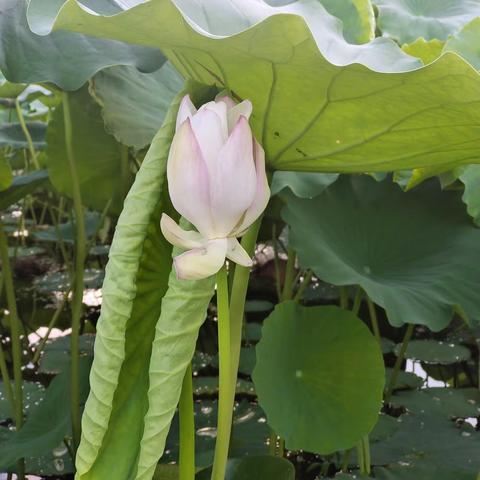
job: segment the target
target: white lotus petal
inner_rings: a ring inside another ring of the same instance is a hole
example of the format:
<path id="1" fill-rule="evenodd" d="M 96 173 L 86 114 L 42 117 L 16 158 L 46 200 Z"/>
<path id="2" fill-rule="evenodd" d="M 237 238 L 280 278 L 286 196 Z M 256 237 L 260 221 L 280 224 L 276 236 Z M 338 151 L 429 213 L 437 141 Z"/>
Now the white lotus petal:
<path id="1" fill-rule="evenodd" d="M 189 95 L 185 95 L 182 100 L 180 104 L 177 116 L 176 123 L 176 131 L 178 131 L 179 127 L 187 118 L 191 118 L 197 111 L 190 98 Z"/>
<path id="2" fill-rule="evenodd" d="M 228 129 L 229 133 L 231 133 L 238 121 L 240 116 L 244 116 L 248 120 L 252 112 L 253 107 L 251 102 L 249 100 L 245 100 L 240 103 L 229 109 L 227 113 L 228 123 Z"/>
<path id="3" fill-rule="evenodd" d="M 166 240 L 173 245 L 186 249 L 199 248 L 205 247 L 206 241 L 201 234 L 195 231 L 187 231 L 181 228 L 171 217 L 164 213 L 163 212 L 160 223 L 161 230 Z"/>
<path id="4" fill-rule="evenodd" d="M 256 174 L 256 190 L 254 199 L 252 203 L 246 211 L 240 224 L 235 229 L 234 235 L 238 237 L 243 235 L 249 227 L 262 213 L 265 209 L 270 199 L 270 190 L 265 168 L 265 154 L 263 148 L 255 138 L 254 141 L 254 151 Z"/>
<path id="5" fill-rule="evenodd" d="M 241 219 L 245 211 L 253 202 L 256 189 L 256 175 L 253 155 L 252 134 L 246 118 L 241 116 L 227 142 L 222 149 L 217 160 L 214 165 L 214 169 L 210 169 L 210 199 L 212 211 L 214 215 L 213 222 L 215 237 L 227 237 Z"/>
<path id="6" fill-rule="evenodd" d="M 175 208 L 178 212 L 197 228 L 204 238 L 212 238 L 213 226 L 211 212 L 209 176 L 207 167 L 198 143 L 191 126 L 191 122 L 188 117 L 180 126 L 172 141 L 167 164 L 167 174 L 170 197 Z"/>
<path id="7" fill-rule="evenodd" d="M 228 238 L 227 253 L 227 258 L 231 260 L 236 263 L 245 267 L 250 267 L 254 264 L 251 258 L 236 238 L 230 237 Z"/>
<path id="8" fill-rule="evenodd" d="M 209 240 L 204 248 L 192 249 L 174 258 L 174 265 L 178 278 L 184 280 L 196 280 L 209 277 L 217 273 L 223 265 L 226 256 L 227 248 L 227 238 Z"/>

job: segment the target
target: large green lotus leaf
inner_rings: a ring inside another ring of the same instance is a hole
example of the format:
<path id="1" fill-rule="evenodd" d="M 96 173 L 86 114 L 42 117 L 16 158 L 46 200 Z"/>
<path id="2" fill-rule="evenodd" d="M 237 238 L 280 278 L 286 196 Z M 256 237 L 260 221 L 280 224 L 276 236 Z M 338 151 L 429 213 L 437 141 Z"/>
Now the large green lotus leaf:
<path id="1" fill-rule="evenodd" d="M 0 69 L 8 80 L 15 83 L 52 82 L 62 88 L 69 90 L 79 89 L 94 73 L 110 65 L 132 65 L 144 71 L 154 71 L 164 62 L 164 58 L 158 50 L 134 46 L 119 42 L 90 37 L 72 32 L 56 32 L 45 37 L 34 34 L 27 24 L 26 11 L 28 2 L 24 0 L 1 0 L 0 9 Z M 43 10 L 48 5 L 46 1 Z M 56 7 L 62 4 L 61 0 Z"/>
<path id="2" fill-rule="evenodd" d="M 352 312 L 335 307 L 303 307 L 291 301 L 279 305 L 265 321 L 261 339 L 257 346 L 257 363 L 252 376 L 260 403 L 266 414 L 269 425 L 284 438 L 288 449 L 300 449 L 323 454 L 328 454 L 354 446 L 362 436 L 369 433 L 377 421 L 381 406 L 385 375 L 382 353 L 377 342 L 366 326 Z"/>
<path id="3" fill-rule="evenodd" d="M 390 322 L 397 327 L 405 323 L 423 324 L 436 331 L 448 325 L 455 305 L 460 305 L 472 319 L 480 319 L 480 305 L 477 288 L 480 283 L 480 231 L 473 226 L 461 200 L 461 191 L 442 191 L 436 181 L 427 182 L 408 192 L 403 192 L 399 186 L 389 181 L 377 182 L 368 176 L 345 176 L 338 180 L 318 196 L 310 200 L 291 197 L 284 208 L 283 217 L 291 227 L 290 244 L 297 250 L 302 266 L 312 268 L 317 276 L 336 285 L 361 285 L 375 303 L 385 308 Z"/>
<path id="4" fill-rule="evenodd" d="M 294 195 L 303 198 L 311 198 L 321 193 L 338 178 L 338 174 L 331 173 L 307 172 L 276 171 L 273 175 L 271 185 L 271 194 L 275 195 L 288 188 Z"/>
<path id="5" fill-rule="evenodd" d="M 462 199 L 467 206 L 467 210 L 470 216 L 473 218 L 476 225 L 480 226 L 480 165 L 469 165 L 460 173 L 459 178 L 464 183 L 464 191 Z"/>
<path id="6" fill-rule="evenodd" d="M 4 147 L 8 146 L 15 149 L 24 148 L 28 148 L 28 144 L 23 131 L 19 123 L 6 123 L 1 125 L 0 126 L 0 147 Z M 41 149 L 45 147 L 45 135 L 47 127 L 46 123 L 37 121 L 32 122 L 27 122 L 26 126 L 32 138 L 33 145 L 37 149 Z"/>
<path id="7" fill-rule="evenodd" d="M 68 0 L 58 14 L 52 28 L 73 30 L 141 45 L 161 48 L 183 76 L 230 89 L 239 97 L 251 99 L 254 105 L 253 126 L 266 151 L 268 164 L 275 169 L 315 171 L 380 171 L 456 163 L 474 163 L 478 157 L 480 141 L 476 127 L 480 121 L 480 76 L 456 54 L 446 54 L 431 65 L 421 68 L 421 61 L 407 55 L 389 39 L 378 38 L 365 45 L 350 45 L 343 39 L 340 22 L 325 11 L 319 2 L 308 0 L 274 8 L 260 2 L 244 0 L 201 1 L 183 0 L 177 3 L 183 12 L 183 16 L 171 0 L 151 0 L 114 16 L 91 15 L 74 1 Z M 30 24 L 39 32 L 47 33 L 51 26 L 50 19 L 33 14 Z M 43 5 L 45 1 L 33 0 L 31 5 Z M 384 72 L 403 72 L 388 76 Z"/>
<path id="8" fill-rule="evenodd" d="M 342 20 L 343 24 L 343 34 L 346 40 L 350 43 L 358 44 L 370 42 L 375 37 L 375 17 L 372 5 L 370 0 L 349 0 L 345 1 L 331 0 L 321 0 L 321 2 L 328 12 Z"/>
<path id="9" fill-rule="evenodd" d="M 104 209 L 108 201 L 112 202 L 110 208 L 112 212 L 119 213 L 122 207 L 124 197 L 131 184 L 133 175 L 129 168 L 128 163 L 122 159 L 121 146 L 114 138 L 106 132 L 99 107 L 90 96 L 86 88 L 69 94 L 73 136 L 72 145 L 79 178 L 83 204 L 100 211 Z M 51 181 L 57 190 L 66 195 L 72 196 L 73 186 L 68 163 L 65 136 L 63 106 L 59 106 L 53 113 L 47 129 L 47 146 L 45 158 L 45 163 L 48 168 Z"/>
<path id="10" fill-rule="evenodd" d="M 13 174 L 10 165 L 6 160 L 6 159 L 0 157 L 0 191 L 7 189 L 11 184 L 13 180 Z"/>
<path id="11" fill-rule="evenodd" d="M 10 186 L 6 190 L 0 191 L 0 210 L 3 210 L 22 199 L 25 196 L 32 192 L 37 188 L 48 185 L 48 172 L 45 170 L 39 170 L 25 175 L 15 176 Z"/>
<path id="12" fill-rule="evenodd" d="M 455 33 L 472 19 L 480 15 L 480 3 L 476 0 L 373 0 L 379 11 L 378 20 L 378 25 L 383 34 L 393 37 L 403 43 L 413 42 L 418 38 L 446 40 L 448 36 Z"/>
<path id="13" fill-rule="evenodd" d="M 97 328 L 97 337 L 91 377 L 91 391 L 82 421 L 82 440 L 77 455 L 77 479 L 120 478 L 151 478 L 156 464 L 163 451 L 163 444 L 177 403 L 186 366 L 192 357 L 199 326 L 206 316 L 206 309 L 214 288 L 214 280 L 180 283 L 170 274 L 172 249 L 161 234 L 159 223 L 162 210 L 177 218 L 170 204 L 165 187 L 166 161 L 175 123 L 175 117 L 180 98 L 176 98 L 162 127 L 155 137 L 128 196 L 118 222 L 110 253 L 103 290 L 103 301 L 101 315 Z"/>
<path id="14" fill-rule="evenodd" d="M 0 445 L 0 468 L 3 472 L 17 460 L 24 457 L 38 457 L 48 453 L 60 445 L 65 438 L 71 436 L 70 376 L 68 371 L 55 377 L 45 392 L 45 398 L 37 405 L 32 406 L 27 420 L 20 430 L 8 438 L 6 442 Z M 80 357 L 80 372 L 79 383 L 81 403 L 85 402 L 89 389 L 89 384 L 88 380 L 91 362 L 90 358 Z"/>
<path id="15" fill-rule="evenodd" d="M 455 35 L 450 37 L 447 41 L 444 47 L 444 52 L 454 52 L 459 54 L 468 61 L 478 70 L 480 70 L 480 50 L 478 47 L 480 39 L 480 18 L 476 18 L 466 25 Z"/>
<path id="16" fill-rule="evenodd" d="M 90 86 L 90 92 L 100 104 L 107 131 L 113 134 L 120 143 L 139 149 L 149 145 L 160 127 L 172 99 L 183 87 L 183 79 L 167 61 L 158 71 L 151 73 L 141 73 L 136 68 L 129 66 L 118 66 L 105 69 L 98 73 L 92 80 Z"/>

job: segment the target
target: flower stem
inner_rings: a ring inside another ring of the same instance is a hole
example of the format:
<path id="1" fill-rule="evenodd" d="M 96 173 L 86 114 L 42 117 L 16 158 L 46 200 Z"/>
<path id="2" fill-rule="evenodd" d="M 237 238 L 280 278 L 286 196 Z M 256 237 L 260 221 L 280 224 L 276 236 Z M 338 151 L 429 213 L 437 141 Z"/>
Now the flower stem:
<path id="1" fill-rule="evenodd" d="M 300 286 L 297 291 L 293 300 L 298 303 L 302 300 L 304 294 L 312 279 L 313 274 L 312 270 L 308 270 L 304 277 L 302 282 Z"/>
<path id="2" fill-rule="evenodd" d="M 195 476 L 195 434 L 194 411 L 193 395 L 192 374 L 192 367 L 190 363 L 187 369 L 183 382 L 179 405 L 180 437 L 179 472 L 179 480 L 194 480 Z"/>
<path id="3" fill-rule="evenodd" d="M 18 119 L 22 130 L 26 138 L 32 162 L 36 170 L 40 170 L 40 167 L 31 135 L 27 127 L 23 114 L 20 103 L 18 97 L 15 101 L 15 105 Z"/>
<path id="4" fill-rule="evenodd" d="M 414 332 L 415 324 L 408 324 L 402 343 L 401 347 L 398 354 L 388 385 L 385 391 L 384 403 L 388 404 L 393 393 L 405 354 L 407 348 L 410 340 Z"/>
<path id="5" fill-rule="evenodd" d="M 75 266 L 73 290 L 72 305 L 71 361 L 71 413 L 73 440 L 73 445 L 75 452 L 79 444 L 81 428 L 80 415 L 79 372 L 79 343 L 81 316 L 82 316 L 84 266 L 86 255 L 86 239 L 84 215 L 81 196 L 80 183 L 76 167 L 73 145 L 73 133 L 68 92 L 62 92 L 62 98 L 64 118 L 65 134 L 65 142 L 68 162 L 72 183 L 76 233 L 75 249 Z"/>
<path id="6" fill-rule="evenodd" d="M 21 330 L 20 320 L 18 316 L 13 279 L 8 250 L 8 243 L 1 221 L 0 224 L 0 256 L 2 263 L 2 275 L 6 296 L 9 315 L 11 335 L 13 366 L 14 386 L 15 390 L 14 399 L 14 403 L 15 407 L 14 412 L 15 426 L 17 431 L 20 430 L 23 424 L 23 390 L 22 367 Z M 24 463 L 23 459 L 18 462 L 18 476 L 20 480 L 24 479 Z"/>
<path id="7" fill-rule="evenodd" d="M 212 480 L 224 480 L 228 454 L 233 412 L 233 406 L 231 400 L 231 380 L 232 370 L 231 363 L 230 340 L 231 338 L 230 327 L 229 295 L 228 290 L 228 276 L 225 264 L 217 274 L 217 299 L 218 321 L 219 378 L 219 392 L 218 411 L 217 432 L 214 461 L 212 471 Z"/>
<path id="8" fill-rule="evenodd" d="M 348 297 L 348 291 L 346 286 L 340 286 L 339 289 L 340 296 L 339 303 L 340 308 L 347 309 L 348 309 L 348 302 L 349 304 Z"/>
<path id="9" fill-rule="evenodd" d="M 228 411 L 225 412 L 225 417 L 228 413 L 230 419 L 229 424 L 229 436 L 233 414 L 233 409 L 235 397 L 235 391 L 240 355 L 245 302 L 250 272 L 250 268 L 237 265 L 235 269 L 230 300 L 230 342 L 229 346 L 230 356 L 230 364 L 229 385 L 225 393 L 225 409 L 228 402 Z M 242 239 L 241 244 L 247 253 L 253 257 L 256 241 L 262 220 L 261 216 L 249 229 Z M 214 469 L 212 472 L 212 480 L 224 480 L 225 475 L 225 471 L 221 472 L 220 469 L 215 470 L 215 462 L 220 463 L 220 459 L 217 461 L 217 449 L 215 450 Z M 225 457 L 221 462 L 224 469 L 226 468 L 229 438 L 227 438 L 227 445 L 222 447 L 221 452 Z M 220 378 L 220 399 L 222 396 L 222 384 Z M 219 442 L 219 436 L 217 432 L 217 445 Z M 220 358 L 220 374 L 221 370 L 221 356 Z"/>

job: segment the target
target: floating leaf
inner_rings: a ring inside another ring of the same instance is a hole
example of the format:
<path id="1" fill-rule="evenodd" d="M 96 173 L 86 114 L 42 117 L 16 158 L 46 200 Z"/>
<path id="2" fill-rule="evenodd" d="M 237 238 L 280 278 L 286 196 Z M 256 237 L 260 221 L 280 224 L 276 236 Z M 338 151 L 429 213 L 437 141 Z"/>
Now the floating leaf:
<path id="1" fill-rule="evenodd" d="M 252 122 L 256 134 L 266 150 L 268 165 L 274 169 L 337 172 L 381 171 L 477 161 L 480 138 L 476 127 L 480 122 L 480 111 L 476 106 L 480 100 L 480 76 L 457 55 L 447 54 L 423 69 L 419 60 L 402 52 L 394 42 L 380 37 L 365 45 L 351 45 L 344 40 L 340 23 L 326 12 L 319 2 L 297 2 L 275 8 L 257 1 L 181 2 L 182 14 L 171 0 L 154 0 L 139 4 L 115 16 L 91 15 L 75 1 L 67 0 L 55 20 L 47 15 L 32 15 L 29 22 L 36 31 L 46 33 L 52 28 L 80 31 L 84 33 L 162 49 L 183 76 L 207 84 L 214 82 L 219 86 L 228 88 L 241 98 L 249 98 L 254 106 Z M 31 0 L 37 9 L 44 8 L 45 0 Z M 397 72 L 389 76 L 384 72 Z"/>
<path id="2" fill-rule="evenodd" d="M 46 390 L 44 400 L 32 410 L 26 422 L 20 430 L 8 438 L 8 441 L 2 444 L 0 450 L 0 469 L 5 470 L 19 458 L 40 456 L 49 452 L 58 446 L 66 436 L 70 436 L 71 424 L 70 377 L 68 373 L 57 375 Z M 80 390 L 80 401 L 84 402 L 88 394 L 89 388 L 88 378 L 91 362 L 89 358 L 80 358 L 80 376 L 79 380 Z"/>
<path id="3" fill-rule="evenodd" d="M 477 47 L 480 39 L 480 18 L 476 18 L 466 25 L 465 25 L 463 29 L 455 35 L 449 38 L 446 43 L 444 49 L 445 52 L 453 52 L 458 54 L 467 60 L 478 70 L 480 70 L 480 53 Z"/>
<path id="4" fill-rule="evenodd" d="M 264 480 L 295 480 L 295 469 L 292 463 L 283 458 L 264 455 L 266 456 L 249 456 L 242 458 L 233 458 L 228 460 L 225 476 L 225 480 L 251 480 L 256 478 Z M 195 480 L 209 480 L 211 477 L 211 468 L 199 472 L 195 477 Z"/>
<path id="5" fill-rule="evenodd" d="M 480 412 L 480 393 L 477 389 L 471 388 L 463 388 L 459 389 L 435 387 L 413 392 L 399 392 L 392 397 L 392 402 L 397 405 L 405 406 L 408 410 L 416 414 L 425 413 L 429 415 L 440 415 L 446 419 L 458 418 L 478 417 Z"/>
<path id="6" fill-rule="evenodd" d="M 424 383 L 423 379 L 417 375 L 411 372 L 407 372 L 400 370 L 395 383 L 394 388 L 395 392 L 397 390 L 416 389 L 421 387 Z M 393 369 L 387 367 L 386 372 L 386 385 L 389 385 L 390 380 L 392 375 Z"/>
<path id="7" fill-rule="evenodd" d="M 464 346 L 452 343 L 448 343 L 431 339 L 426 340 L 413 340 L 409 342 L 407 349 L 405 353 L 406 358 L 431 364 L 442 365 L 447 365 L 467 361 L 471 355 L 470 350 Z M 401 346 L 397 345 L 394 352 L 398 355 Z"/>
<path id="8" fill-rule="evenodd" d="M 438 58 L 442 53 L 444 45 L 444 42 L 434 39 L 428 41 L 423 38 L 418 38 L 413 43 L 401 45 L 403 50 L 410 55 L 420 58 L 425 65 L 429 64 Z"/>
<path id="9" fill-rule="evenodd" d="M 455 33 L 472 19 L 480 15 L 480 4 L 474 0 L 373 0 L 379 11 L 378 20 L 378 26 L 383 33 L 396 39 L 403 43 L 412 42 L 421 37 L 427 40 L 435 39 L 446 40 L 448 36 Z"/>
<path id="10" fill-rule="evenodd" d="M 37 188 L 48 184 L 48 172 L 45 170 L 38 170 L 29 174 L 14 177 L 10 187 L 3 191 L 0 191 L 0 210 L 3 210 L 7 208 L 11 205 L 17 202 L 27 195 L 33 192 Z"/>
<path id="11" fill-rule="evenodd" d="M 8 146 L 15 149 L 28 148 L 28 143 L 24 133 L 19 123 L 9 123 L 0 125 L 0 147 L 4 147 Z M 27 122 L 26 126 L 32 138 L 33 146 L 37 149 L 43 149 L 46 145 L 45 141 L 46 125 L 44 122 L 34 121 L 36 122 Z"/>
<path id="12" fill-rule="evenodd" d="M 43 400 L 45 395 L 45 389 L 40 383 L 24 381 L 22 386 L 24 398 L 24 407 L 26 415 L 28 416 L 31 410 Z M 12 419 L 12 414 L 10 406 L 4 392 L 4 383 L 0 381 L 0 421 L 3 422 L 9 419 Z"/>
<path id="13" fill-rule="evenodd" d="M 162 123 L 171 101 L 176 94 L 182 89 L 184 81 L 168 61 L 158 70 L 152 73 L 141 73 L 136 68 L 128 66 L 118 66 L 105 69 L 98 73 L 91 81 L 90 91 L 100 104 L 107 131 L 113 134 L 120 143 L 139 149 L 149 145 Z"/>
<path id="14" fill-rule="evenodd" d="M 384 384 L 384 373 L 383 358 L 377 342 L 368 329 L 353 313 L 334 307 L 302 307 L 290 301 L 279 305 L 265 321 L 261 340 L 257 345 L 257 363 L 253 374 L 253 378 L 260 404 L 267 414 L 268 423 L 285 441 L 289 449 L 299 449 L 325 454 L 354 446 L 359 439 L 373 428 L 378 418 Z"/>
<path id="15" fill-rule="evenodd" d="M 461 174 L 460 172 L 459 178 L 463 183 L 465 187 L 462 199 L 467 206 L 467 210 L 469 214 L 473 219 L 476 225 L 480 227 L 480 166 L 476 165 L 470 165 L 465 168 Z"/>
<path id="16" fill-rule="evenodd" d="M 398 185 L 388 181 L 378 182 L 367 176 L 341 177 L 323 193 L 311 200 L 301 199 L 291 196 L 283 212 L 283 217 L 291 227 L 290 242 L 298 253 L 301 265 L 312 269 L 318 277 L 336 285 L 360 285 L 375 303 L 385 308 L 389 321 L 397 327 L 405 323 L 421 323 L 438 332 L 451 321 L 454 305 L 460 305 L 471 319 L 480 319 L 480 305 L 478 301 L 477 286 L 480 282 L 480 243 L 480 232 L 473 226 L 457 191 L 442 191 L 436 182 L 428 182 L 405 194 Z"/>

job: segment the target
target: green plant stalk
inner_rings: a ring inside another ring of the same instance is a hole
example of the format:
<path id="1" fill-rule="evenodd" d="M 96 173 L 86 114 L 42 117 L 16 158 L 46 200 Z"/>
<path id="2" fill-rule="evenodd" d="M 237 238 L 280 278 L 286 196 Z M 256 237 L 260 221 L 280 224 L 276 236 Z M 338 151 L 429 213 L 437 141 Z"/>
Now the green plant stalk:
<path id="1" fill-rule="evenodd" d="M 224 480 L 226 471 L 233 413 L 233 406 L 230 400 L 231 379 L 232 373 L 230 345 L 231 334 L 230 329 L 230 318 L 228 284 L 228 276 L 225 263 L 217 274 L 217 300 L 218 334 L 219 370 L 219 389 L 218 412 L 217 431 L 214 460 L 211 479 L 214 480 Z"/>
<path id="2" fill-rule="evenodd" d="M 64 118 L 65 134 L 65 141 L 67 153 L 67 158 L 72 182 L 73 192 L 73 200 L 75 216 L 76 237 L 75 248 L 75 267 L 72 302 L 72 322 L 71 345 L 71 406 L 73 442 L 73 447 L 75 452 L 79 444 L 81 428 L 80 411 L 79 372 L 79 342 L 83 295 L 84 279 L 84 266 L 86 255 L 86 238 L 83 207 L 82 202 L 79 178 L 77 172 L 73 147 L 73 135 L 68 93 L 62 91 L 62 98 Z"/>
<path id="3" fill-rule="evenodd" d="M 349 461 L 351 453 L 352 453 L 352 449 L 349 449 L 344 451 L 343 460 L 341 466 L 341 472 L 346 473 L 348 470 Z"/>
<path id="4" fill-rule="evenodd" d="M 313 274 L 312 270 L 308 270 L 305 275 L 303 280 L 295 295 L 293 300 L 298 303 L 302 299 L 305 292 L 311 281 Z"/>
<path id="5" fill-rule="evenodd" d="M 361 475 L 371 475 L 371 459 L 370 450 L 369 439 L 368 435 L 364 435 L 357 445 L 357 452 L 359 460 L 359 465 Z"/>
<path id="6" fill-rule="evenodd" d="M 10 322 L 12 350 L 13 364 L 14 388 L 15 392 L 14 399 L 14 416 L 16 431 L 20 430 L 23 424 L 23 390 L 22 367 L 21 330 L 20 320 L 18 314 L 12 273 L 8 251 L 8 242 L 3 228 L 3 224 L 0 221 L 0 256 L 2 263 L 2 275 L 6 296 Z M 24 461 L 23 459 L 18 462 L 18 476 L 20 480 L 25 479 L 24 466 Z"/>
<path id="7" fill-rule="evenodd" d="M 357 316 L 360 309 L 363 293 L 363 292 L 360 286 L 358 286 L 356 292 L 352 308 L 352 312 Z"/>
<path id="8" fill-rule="evenodd" d="M 194 410 L 193 394 L 192 373 L 192 367 L 190 363 L 187 369 L 183 382 L 179 405 L 179 428 L 180 442 L 179 465 L 179 480 L 194 480 L 195 476 L 195 433 Z"/>
<path id="9" fill-rule="evenodd" d="M 19 122 L 22 130 L 26 138 L 30 154 L 32 161 L 36 170 L 40 170 L 40 167 L 33 142 L 32 138 L 26 124 L 21 107 L 20 103 L 18 98 L 16 98 L 15 103 L 16 110 Z"/>
<path id="10" fill-rule="evenodd" d="M 5 387 L 4 390 L 6 398 L 10 406 L 13 418 L 15 415 L 16 407 L 14 395 L 12 385 L 12 383 L 10 379 L 8 370 L 4 351 L 2 346 L 0 342 L 0 373 L 2 377 L 3 383 Z"/>
<path id="11" fill-rule="evenodd" d="M 408 346 L 410 340 L 414 332 L 415 324 L 408 324 L 402 343 L 401 347 L 394 366 L 390 380 L 387 387 L 385 391 L 384 402 L 386 404 L 388 404 L 393 393 L 397 380 L 404 358 L 406 350 Z"/>
<path id="12" fill-rule="evenodd" d="M 339 287 L 340 297 L 339 304 L 340 308 L 347 309 L 348 309 L 348 294 L 347 287 L 345 286 L 341 286 Z"/>
<path id="13" fill-rule="evenodd" d="M 44 348 L 46 343 L 48 340 L 52 330 L 56 324 L 59 318 L 61 313 L 63 310 L 66 303 L 71 290 L 69 288 L 59 305 L 57 307 L 48 325 L 46 334 L 44 335 L 35 351 L 34 355 L 32 359 L 32 363 L 37 363 Z"/>
<path id="14" fill-rule="evenodd" d="M 282 294 L 281 286 L 280 263 L 279 261 L 278 250 L 276 231 L 276 227 L 275 222 L 272 227 L 272 241 L 274 253 L 275 280 L 277 297 L 280 302 Z"/>
<path id="15" fill-rule="evenodd" d="M 366 295 L 366 297 L 369 313 L 370 318 L 373 332 L 378 342 L 380 343 L 381 339 L 381 337 L 378 322 L 377 314 L 376 312 L 375 305 L 368 295 Z"/>
<path id="16" fill-rule="evenodd" d="M 290 300 L 293 295 L 293 288 L 294 284 L 295 272 L 296 252 L 289 246 L 287 254 L 288 255 L 283 289 L 281 299 L 283 301 Z"/>

